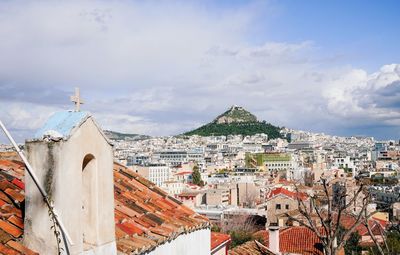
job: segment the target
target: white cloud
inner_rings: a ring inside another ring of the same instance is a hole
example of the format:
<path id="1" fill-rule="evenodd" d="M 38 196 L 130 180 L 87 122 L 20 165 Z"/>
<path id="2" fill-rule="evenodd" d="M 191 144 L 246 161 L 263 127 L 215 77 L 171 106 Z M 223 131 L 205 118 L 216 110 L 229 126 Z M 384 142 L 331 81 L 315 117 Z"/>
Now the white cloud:
<path id="1" fill-rule="evenodd" d="M 379 71 L 369 74 L 362 70 L 352 70 L 347 73 L 342 75 L 339 79 L 334 80 L 329 84 L 329 88 L 325 91 L 324 95 L 328 102 L 328 108 L 329 112 L 341 118 L 352 119 L 354 123 L 360 124 L 377 123 L 392 125 L 400 125 L 400 65 L 398 64 L 384 65 Z"/>

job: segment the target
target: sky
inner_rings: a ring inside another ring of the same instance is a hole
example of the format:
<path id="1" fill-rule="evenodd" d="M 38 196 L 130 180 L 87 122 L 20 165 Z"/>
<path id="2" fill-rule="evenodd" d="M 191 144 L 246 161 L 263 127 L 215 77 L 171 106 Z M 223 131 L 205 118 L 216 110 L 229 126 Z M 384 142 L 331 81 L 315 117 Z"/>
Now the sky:
<path id="1" fill-rule="evenodd" d="M 305 1 L 273 0 L 256 1 L 75 1 L 0 1 L 0 118 L 19 142 L 31 137 L 55 111 L 74 109 L 70 99 L 75 87 L 79 87 L 84 101 L 83 110 L 90 111 L 103 128 L 121 132 L 151 135 L 176 135 L 209 122 L 232 105 L 242 106 L 263 120 L 279 126 L 343 136 L 361 135 L 373 136 L 377 139 L 400 139 L 400 52 L 398 48 L 400 34 L 398 13 L 400 2 L 395 0 L 369 1 L 354 0 L 332 1 L 309 0 Z M 5 137 L 0 135 L 0 141 L 5 141 Z"/>

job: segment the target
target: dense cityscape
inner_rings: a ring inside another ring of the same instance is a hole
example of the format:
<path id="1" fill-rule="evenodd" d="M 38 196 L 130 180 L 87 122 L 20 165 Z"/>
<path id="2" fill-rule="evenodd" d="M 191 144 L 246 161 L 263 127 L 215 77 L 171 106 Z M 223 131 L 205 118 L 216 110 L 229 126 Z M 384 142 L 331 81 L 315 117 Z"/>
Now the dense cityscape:
<path id="1" fill-rule="evenodd" d="M 213 136 L 186 135 L 162 137 L 121 137 L 115 134 L 111 136 L 115 144 L 115 158 L 160 187 L 170 195 L 176 198 L 195 211 L 209 218 L 216 228 L 228 232 L 236 229 L 227 222 L 238 221 L 237 217 L 247 217 L 255 225 L 250 228 L 255 232 L 274 221 L 281 227 L 293 226 L 293 222 L 288 220 L 288 215 L 299 215 L 296 194 L 300 192 L 306 194 L 311 194 L 322 187 L 321 178 L 335 186 L 340 186 L 348 196 L 344 198 L 346 203 L 354 198 L 350 195 L 363 183 L 368 183 L 367 188 L 371 195 L 371 200 L 368 206 L 369 213 L 376 210 L 375 219 L 397 227 L 400 216 L 400 187 L 398 183 L 400 167 L 400 144 L 397 140 L 378 141 L 371 137 L 342 137 L 282 128 L 280 132 L 282 138 L 269 139 L 268 134 Z M 226 113 L 245 111 L 242 107 L 232 106 L 225 114 L 218 117 L 214 122 L 221 123 L 226 120 Z M 362 239 L 365 247 L 373 242 L 368 233 L 363 233 Z M 227 125 L 244 120 L 231 118 Z M 335 191 L 329 195 L 335 200 Z M 360 196 L 355 204 L 363 202 Z M 352 211 L 361 205 L 353 206 Z"/>
<path id="2" fill-rule="evenodd" d="M 263 254 L 262 248 L 273 254 L 301 254 L 310 249 L 317 254 L 331 254 L 356 249 L 364 253 L 382 248 L 380 242 L 398 242 L 399 235 L 395 231 L 399 228 L 400 214 L 400 187 L 399 182 L 400 144 L 397 140 L 378 141 L 371 137 L 343 137 L 277 127 L 257 120 L 256 116 L 239 106 L 233 106 L 207 125 L 183 135 L 157 137 L 127 134 L 104 130 L 108 142 L 113 145 L 115 190 L 126 189 L 118 184 L 123 176 L 133 177 L 135 173 L 146 181 L 142 184 L 159 187 L 168 198 L 189 208 L 209 221 L 211 232 L 211 254 L 227 253 L 232 254 Z M 69 116 L 79 115 L 80 119 L 88 113 L 76 111 L 55 114 L 37 134 L 33 142 L 27 141 L 25 150 L 32 151 L 41 150 L 35 139 L 39 139 L 46 144 L 62 141 L 66 136 L 58 132 L 68 126 Z M 12 145 L 1 145 L 0 153 L 2 159 L 0 166 L 6 175 L 20 178 L 22 164 Z M 129 210 L 140 212 L 150 210 L 145 204 L 152 200 L 144 200 L 141 205 L 133 194 L 119 200 L 116 195 L 116 212 L 130 215 Z M 209 135 L 201 131 L 205 127 L 216 132 L 232 132 L 226 135 Z M 295 239 L 300 232 L 304 241 L 297 244 L 294 240 L 282 245 L 279 240 Z M 48 159 L 40 157 L 44 161 L 40 168 L 51 168 L 54 155 Z M 132 226 L 117 225 L 117 230 L 130 235 Z M 257 133 L 253 125 L 268 126 L 267 133 Z M 16 195 L 8 191 L 19 182 L 5 186 L 5 194 Z M 326 231 L 332 234 L 322 242 L 320 238 Z M 344 234 L 337 236 L 336 232 L 340 225 Z M 136 201 L 136 205 L 130 204 L 129 200 Z M 86 166 L 86 156 L 83 164 L 85 172 Z M 58 115 L 65 119 L 60 123 Z M 128 222 L 126 218 L 116 222 Z M 341 223 L 329 225 L 329 221 Z M 268 132 L 272 133 L 275 138 L 270 138 Z M 79 125 L 73 124 L 72 131 Z M 321 243 L 322 248 L 315 247 Z M 200 137 L 196 132 L 202 132 Z M 34 230 L 29 227 L 28 232 Z"/>
<path id="3" fill-rule="evenodd" d="M 302 0 L 171 0 L 63 1 L 42 0 L 38 1 L 0 1 L 0 255 L 382 255 L 400 255 L 400 101 L 399 0 L 372 1 L 358 0 Z"/>

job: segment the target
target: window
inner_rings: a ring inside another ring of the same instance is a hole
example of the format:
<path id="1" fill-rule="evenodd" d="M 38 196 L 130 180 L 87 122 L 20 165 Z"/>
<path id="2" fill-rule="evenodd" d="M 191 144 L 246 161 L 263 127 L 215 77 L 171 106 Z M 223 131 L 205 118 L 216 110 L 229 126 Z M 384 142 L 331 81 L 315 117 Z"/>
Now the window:
<path id="1" fill-rule="evenodd" d="M 289 204 L 286 204 L 285 207 L 286 210 L 289 210 Z"/>
<path id="2" fill-rule="evenodd" d="M 281 208 L 281 204 L 276 204 L 276 210 L 280 210 Z"/>

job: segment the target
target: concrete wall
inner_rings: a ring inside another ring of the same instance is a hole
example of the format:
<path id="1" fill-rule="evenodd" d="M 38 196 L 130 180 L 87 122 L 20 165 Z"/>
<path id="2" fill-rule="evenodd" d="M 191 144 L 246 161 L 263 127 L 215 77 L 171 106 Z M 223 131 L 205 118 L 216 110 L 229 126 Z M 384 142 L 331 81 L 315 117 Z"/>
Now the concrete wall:
<path id="1" fill-rule="evenodd" d="M 211 252 L 211 233 L 210 229 L 202 229 L 186 234 L 182 234 L 172 241 L 166 243 L 159 246 L 154 250 L 145 254 L 152 255 L 209 255 Z"/>
<path id="2" fill-rule="evenodd" d="M 247 183 L 237 183 L 239 201 L 239 205 L 243 205 L 245 204 L 248 206 L 254 206 L 256 202 L 260 200 L 260 189 L 253 183 L 249 183 L 245 182 Z"/>
<path id="3" fill-rule="evenodd" d="M 35 171 L 41 184 L 54 202 L 54 206 L 72 239 L 73 244 L 70 248 L 72 254 L 78 254 L 96 247 L 107 246 L 107 254 L 116 254 L 115 243 L 114 205 L 113 182 L 113 149 L 101 134 L 91 118 L 89 118 L 73 134 L 67 141 L 41 141 L 27 142 L 26 146 L 28 154 L 28 159 Z M 56 254 L 56 241 L 51 226 L 48 210 L 29 175 L 25 175 L 26 189 L 26 208 L 24 242 L 27 246 L 42 254 Z M 90 163 L 90 174 L 83 175 L 83 159 L 89 154 L 93 155 L 95 160 Z M 84 245 L 84 229 L 88 231 L 85 238 L 90 240 Z M 86 200 L 87 207 L 83 210 L 83 200 Z M 89 218 L 84 218 L 86 209 Z M 85 184 L 90 193 L 85 192 Z M 109 248 L 110 244 L 113 248 Z"/>

